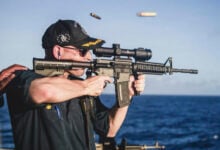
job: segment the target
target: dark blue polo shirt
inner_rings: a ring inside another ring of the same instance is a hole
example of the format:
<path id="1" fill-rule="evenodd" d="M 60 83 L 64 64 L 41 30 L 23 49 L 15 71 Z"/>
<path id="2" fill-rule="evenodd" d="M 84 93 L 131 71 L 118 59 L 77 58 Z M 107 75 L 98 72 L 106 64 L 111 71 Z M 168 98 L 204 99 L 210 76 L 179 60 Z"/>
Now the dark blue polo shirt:
<path id="1" fill-rule="evenodd" d="M 33 103 L 29 95 L 29 87 L 32 81 L 38 78 L 42 78 L 42 76 L 35 73 L 31 71 L 16 71 L 16 78 L 8 85 L 6 93 L 7 93 L 8 103 L 12 124 L 15 144 L 16 150 L 87 150 L 87 143 L 91 143 L 92 150 L 95 150 L 94 131 L 98 134 L 105 135 L 107 134 L 109 126 L 108 113 L 108 109 L 100 102 L 99 98 L 94 98 L 94 102 L 93 117 L 89 124 L 89 136 L 90 142 L 86 141 L 87 139 L 85 120 L 81 107 L 80 102 L 81 98 L 77 99 L 71 99 L 61 103 L 53 104 L 45 104 L 37 105 Z M 77 78 L 71 78 L 75 80 Z"/>

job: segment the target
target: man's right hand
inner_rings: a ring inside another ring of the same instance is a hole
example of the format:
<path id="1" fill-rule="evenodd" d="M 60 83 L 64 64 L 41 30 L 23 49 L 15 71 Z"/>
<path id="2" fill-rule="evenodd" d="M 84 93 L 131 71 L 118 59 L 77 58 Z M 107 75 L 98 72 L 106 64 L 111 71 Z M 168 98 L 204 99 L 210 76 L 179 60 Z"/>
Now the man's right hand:
<path id="1" fill-rule="evenodd" d="M 113 78 L 112 80 L 109 76 L 93 76 L 91 77 L 90 77 L 84 81 L 86 88 L 86 95 L 94 96 L 98 96 L 103 92 L 105 85 L 106 87 L 106 81 L 107 83 L 111 83 L 113 82 Z"/>
<path id="2" fill-rule="evenodd" d="M 27 67 L 22 66 L 17 64 L 15 64 L 8 67 L 9 68 L 3 69 L 0 73 L 0 91 L 1 93 L 8 84 L 15 76 L 14 72 L 17 70 L 27 70 Z"/>

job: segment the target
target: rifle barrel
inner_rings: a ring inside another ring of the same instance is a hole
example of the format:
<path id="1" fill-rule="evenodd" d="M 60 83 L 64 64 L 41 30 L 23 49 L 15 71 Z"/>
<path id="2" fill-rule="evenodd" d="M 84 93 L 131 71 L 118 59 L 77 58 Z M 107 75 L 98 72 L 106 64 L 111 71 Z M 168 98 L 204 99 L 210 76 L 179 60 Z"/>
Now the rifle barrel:
<path id="1" fill-rule="evenodd" d="M 149 74 L 161 75 L 167 73 L 171 74 L 174 73 L 183 73 L 198 74 L 198 70 L 192 69 L 182 69 L 172 68 L 172 66 L 167 66 L 161 63 L 147 62 L 137 62 L 139 63 L 134 63 L 133 65 L 133 69 L 137 71 L 137 72 L 141 72 Z"/>
<path id="2" fill-rule="evenodd" d="M 172 72 L 176 72 L 179 73 L 177 72 L 182 73 L 187 73 L 194 74 L 198 74 L 198 70 L 192 69 L 182 69 L 172 68 Z"/>

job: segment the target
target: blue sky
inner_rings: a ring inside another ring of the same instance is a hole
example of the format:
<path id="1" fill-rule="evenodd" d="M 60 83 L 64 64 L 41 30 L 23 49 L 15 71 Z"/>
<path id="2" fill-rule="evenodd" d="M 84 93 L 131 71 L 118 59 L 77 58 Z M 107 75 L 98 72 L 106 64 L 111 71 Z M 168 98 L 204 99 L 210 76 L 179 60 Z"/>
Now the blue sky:
<path id="1" fill-rule="evenodd" d="M 1 46 L 0 55 L 1 57 L 0 70 L 14 63 L 25 65 L 32 69 L 32 58 L 37 57 L 41 58 L 45 56 L 41 47 L 41 37 L 48 26 L 60 19 L 72 19 L 78 21 L 86 30 L 91 36 L 104 39 L 106 42 L 105 46 L 111 47 L 113 43 L 120 43 L 121 48 L 127 48 L 131 49 L 141 47 L 152 49 L 153 56 L 150 62 L 158 62 L 163 63 L 169 56 L 173 57 L 173 66 L 177 68 L 192 68 L 200 70 L 198 75 L 180 74 L 157 76 L 147 76 L 145 94 L 179 94 L 202 95 L 220 95 L 220 80 L 219 76 L 220 72 L 220 17 L 220 1 L 216 0 L 181 0 L 171 0 L 167 1 L 163 0 L 112 0 L 108 1 L 94 0 L 65 0 L 61 1 L 55 0 L 39 0 L 37 1 L 23 0 L 15 1 L 9 0 L 0 2 L 0 40 Z M 157 17 L 137 17 L 135 14 L 141 11 L 150 11 L 157 12 Z M 89 15 L 92 11 L 103 18 L 100 20 L 94 19 Z M 105 92 L 114 91 L 113 85 L 109 85 Z"/>

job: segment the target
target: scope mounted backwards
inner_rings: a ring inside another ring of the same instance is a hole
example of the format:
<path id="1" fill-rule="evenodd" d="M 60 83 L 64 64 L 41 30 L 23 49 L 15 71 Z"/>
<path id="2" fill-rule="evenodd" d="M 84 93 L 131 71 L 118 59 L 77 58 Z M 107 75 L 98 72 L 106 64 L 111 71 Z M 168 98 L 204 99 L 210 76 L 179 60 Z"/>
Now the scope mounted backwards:
<path id="1" fill-rule="evenodd" d="M 149 60 L 152 56 L 152 51 L 149 49 L 139 48 L 131 50 L 133 49 L 122 49 L 120 48 L 120 44 L 114 44 L 113 43 L 112 48 L 103 47 L 99 48 L 93 49 L 93 53 L 98 57 L 104 57 L 121 56 L 125 56 L 132 57 L 137 61 L 144 61 Z"/>

